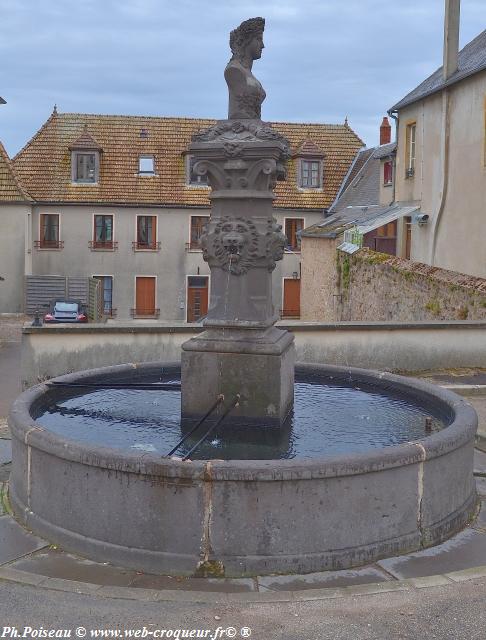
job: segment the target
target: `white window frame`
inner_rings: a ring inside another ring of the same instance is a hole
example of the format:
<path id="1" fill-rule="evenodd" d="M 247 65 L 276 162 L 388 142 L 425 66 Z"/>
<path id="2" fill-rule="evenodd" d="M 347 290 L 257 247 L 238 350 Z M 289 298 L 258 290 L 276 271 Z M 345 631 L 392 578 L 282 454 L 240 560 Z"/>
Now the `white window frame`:
<path id="1" fill-rule="evenodd" d="M 297 171 L 298 179 L 298 188 L 305 191 L 310 190 L 315 191 L 322 190 L 324 181 L 323 176 L 323 159 L 315 157 L 301 157 L 297 160 L 299 161 L 298 172 Z M 315 186 L 303 186 L 303 162 L 312 163 L 318 163 L 318 184 Z"/>
<path id="2" fill-rule="evenodd" d="M 62 249 L 62 244 L 61 225 L 62 217 L 61 213 L 57 212 L 47 211 L 39 211 L 38 216 L 38 227 L 37 238 L 39 243 L 38 250 L 43 251 L 58 251 Z M 59 220 L 58 229 L 58 234 L 59 238 L 58 239 L 59 247 L 57 248 L 44 247 L 40 248 L 41 236 L 41 219 L 42 215 L 57 215 Z"/>
<path id="3" fill-rule="evenodd" d="M 306 224 L 304 216 L 299 216 L 295 215 L 297 216 L 284 216 L 283 221 L 283 227 L 282 231 L 285 236 L 286 236 L 286 221 L 289 220 L 293 220 L 298 219 L 303 221 L 303 225 L 302 229 L 305 229 Z M 301 251 L 302 250 L 296 251 L 291 249 L 285 248 L 285 253 L 291 254 L 295 254 L 300 255 Z"/>
<path id="4" fill-rule="evenodd" d="M 136 214 L 135 221 L 135 251 L 147 251 L 152 252 L 157 251 L 159 230 L 159 221 L 158 214 L 152 213 L 142 213 Z M 156 219 L 156 231 L 154 243 L 155 243 L 155 249 L 149 248 L 138 248 L 138 217 L 151 217 Z"/>
<path id="5" fill-rule="evenodd" d="M 156 175 L 156 169 L 155 156 L 152 154 L 140 154 L 138 161 L 138 176 L 149 177 Z M 152 164 L 152 170 L 142 170 L 142 162 L 146 160 L 150 160 Z"/>
<path id="6" fill-rule="evenodd" d="M 200 218 L 204 217 L 208 219 L 208 222 L 210 218 L 210 214 L 206 215 L 194 214 L 190 214 L 189 217 L 189 226 L 188 235 L 187 250 L 191 252 L 199 253 L 203 252 L 201 248 L 191 248 L 191 244 L 192 240 L 191 235 L 192 226 L 191 222 L 193 217 L 200 217 Z"/>
<path id="7" fill-rule="evenodd" d="M 72 184 L 79 185 L 88 185 L 90 186 L 99 184 L 100 160 L 100 155 L 99 151 L 95 150 L 85 149 L 87 150 L 79 149 L 75 149 L 71 151 L 71 180 Z M 78 180 L 77 177 L 77 159 L 78 155 L 94 155 L 95 159 L 95 170 L 94 181 Z"/>

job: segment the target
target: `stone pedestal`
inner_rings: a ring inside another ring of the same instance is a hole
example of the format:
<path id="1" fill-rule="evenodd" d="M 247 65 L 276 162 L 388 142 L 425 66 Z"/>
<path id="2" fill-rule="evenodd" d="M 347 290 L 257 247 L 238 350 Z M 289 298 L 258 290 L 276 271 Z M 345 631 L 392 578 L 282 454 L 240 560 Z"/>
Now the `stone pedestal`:
<path id="1" fill-rule="evenodd" d="M 202 239 L 203 256 L 211 270 L 211 295 L 204 333 L 183 344 L 181 380 L 182 384 L 182 419 L 197 419 L 206 413 L 221 393 L 225 399 L 215 415 L 224 411 L 239 393 L 241 402 L 231 412 L 228 421 L 250 422 L 265 425 L 282 424 L 293 406 L 294 356 L 293 335 L 273 327 L 277 318 L 272 302 L 272 273 L 278 260 L 282 259 L 286 240 L 272 215 L 273 189 L 277 180 L 285 178 L 285 164 L 288 154 L 288 142 L 268 125 L 258 120 L 225 120 L 194 137 L 188 151 L 194 156 L 194 172 L 207 176 L 211 188 L 211 217 Z"/>
<path id="2" fill-rule="evenodd" d="M 225 401 L 214 415 L 220 414 L 238 393 L 240 397 L 238 406 L 233 409 L 225 421 L 267 426 L 281 425 L 293 407 L 294 368 L 294 347 L 292 334 L 273 327 L 259 336 L 253 335 L 254 331 L 227 330 L 225 336 L 222 330 L 209 330 L 184 344 L 182 358 L 182 405 L 184 418 L 193 419 L 204 415 L 218 394 L 224 394 Z"/>

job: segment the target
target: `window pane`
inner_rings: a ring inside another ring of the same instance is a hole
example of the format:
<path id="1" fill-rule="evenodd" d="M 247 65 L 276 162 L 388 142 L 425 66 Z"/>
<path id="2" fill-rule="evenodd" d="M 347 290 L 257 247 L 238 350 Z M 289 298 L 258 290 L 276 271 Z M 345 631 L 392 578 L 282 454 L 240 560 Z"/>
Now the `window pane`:
<path id="1" fill-rule="evenodd" d="M 208 284 L 208 278 L 205 276 L 189 276 L 188 279 L 188 286 L 191 288 L 206 288 Z"/>
<path id="2" fill-rule="evenodd" d="M 76 153 L 76 169 L 75 180 L 82 182 L 96 182 L 96 157 L 94 153 Z"/>
<path id="3" fill-rule="evenodd" d="M 301 160 L 301 187 L 315 188 L 320 186 L 320 177 L 321 163 L 318 161 L 311 161 Z"/>
<path id="4" fill-rule="evenodd" d="M 95 236 L 94 240 L 97 242 L 112 242 L 113 216 L 95 215 Z"/>
<path id="5" fill-rule="evenodd" d="M 139 161 L 139 173 L 149 173 L 153 174 L 154 172 L 154 157 L 152 156 L 140 156 Z"/>
<path id="6" fill-rule="evenodd" d="M 45 242 L 56 243 L 59 241 L 59 214 L 41 214 L 41 241 Z"/>
<path id="7" fill-rule="evenodd" d="M 154 216 L 138 216 L 137 221 L 137 243 L 144 245 L 151 245 L 155 243 L 155 239 L 156 233 L 155 232 L 156 224 Z"/>
<path id="8" fill-rule="evenodd" d="M 304 224 L 304 220 L 299 218 L 300 219 L 285 219 L 285 234 L 287 238 L 287 248 L 293 251 L 300 251 L 300 237 L 299 233 L 302 231 Z"/>
<path id="9" fill-rule="evenodd" d="M 191 224 L 190 247 L 193 249 L 197 249 L 201 247 L 200 240 L 202 235 L 209 220 L 208 216 L 191 216 Z"/>

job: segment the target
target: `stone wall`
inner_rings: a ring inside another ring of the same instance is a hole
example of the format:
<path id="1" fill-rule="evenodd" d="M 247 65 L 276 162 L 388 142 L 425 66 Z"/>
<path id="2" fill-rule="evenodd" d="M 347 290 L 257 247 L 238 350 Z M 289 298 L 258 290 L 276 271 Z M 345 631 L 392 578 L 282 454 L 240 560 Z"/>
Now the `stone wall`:
<path id="1" fill-rule="evenodd" d="M 486 360 L 486 322 L 475 321 L 391 323 L 387 322 L 366 322 L 306 323 L 296 321 L 277 323 L 279 327 L 292 331 L 295 337 L 296 355 L 299 362 L 332 364 L 401 372 L 439 369 L 484 367 Z M 86 369 L 130 362 L 179 361 L 182 343 L 203 330 L 201 325 L 153 325 L 109 324 L 100 324 L 44 326 L 39 328 L 28 326 L 23 328 L 21 354 L 21 378 L 23 389 L 55 376 Z"/>
<path id="2" fill-rule="evenodd" d="M 336 249 L 338 241 L 332 238 L 314 237 L 303 236 L 301 243 L 301 320 L 306 321 L 334 321 L 339 320 L 341 311 L 338 301 L 339 292 L 336 265 L 337 254 Z"/>
<path id="3" fill-rule="evenodd" d="M 363 249 L 352 256 L 338 251 L 336 260 L 339 294 L 335 320 L 354 321 L 389 321 L 400 322 L 446 320 L 486 320 L 486 279 L 467 275 L 375 252 L 368 249 Z"/>

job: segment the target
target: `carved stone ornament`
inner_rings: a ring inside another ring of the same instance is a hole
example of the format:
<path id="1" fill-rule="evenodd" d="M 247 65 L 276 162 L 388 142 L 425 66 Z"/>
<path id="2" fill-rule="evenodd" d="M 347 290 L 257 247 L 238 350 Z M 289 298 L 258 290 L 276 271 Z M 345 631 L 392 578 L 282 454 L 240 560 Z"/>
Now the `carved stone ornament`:
<path id="1" fill-rule="evenodd" d="M 270 272 L 274 270 L 277 262 L 283 259 L 286 243 L 287 245 L 287 239 L 285 235 L 281 230 L 282 226 L 276 222 L 272 217 L 268 221 L 266 237 L 266 247 L 267 267 Z"/>
<path id="2" fill-rule="evenodd" d="M 216 266 L 228 271 L 233 275 L 244 275 L 254 266 L 266 267 L 270 273 L 274 270 L 277 262 L 283 258 L 286 241 L 286 237 L 281 231 L 281 226 L 272 218 L 268 219 L 266 229 L 263 233 L 259 232 L 255 224 L 250 220 L 240 217 L 233 218 L 226 216 L 216 222 L 213 228 L 208 228 L 201 238 L 201 244 L 203 252 L 203 259 L 209 263 L 211 267 Z"/>
<path id="3" fill-rule="evenodd" d="M 220 142 L 224 145 L 230 142 L 236 144 L 240 142 L 254 142 L 271 140 L 281 143 L 284 159 L 290 158 L 290 146 L 288 140 L 268 123 L 254 120 L 245 121 L 237 120 L 227 120 L 217 122 L 216 124 L 208 128 L 198 132 L 192 136 L 192 142 Z"/>
<path id="4" fill-rule="evenodd" d="M 201 237 L 201 244 L 203 252 L 203 259 L 211 264 L 209 266 L 219 266 L 234 275 L 242 275 L 255 265 L 259 252 L 259 234 L 255 225 L 252 221 L 239 217 L 234 217 L 225 216 L 218 221 L 212 230 L 208 230 Z"/>

